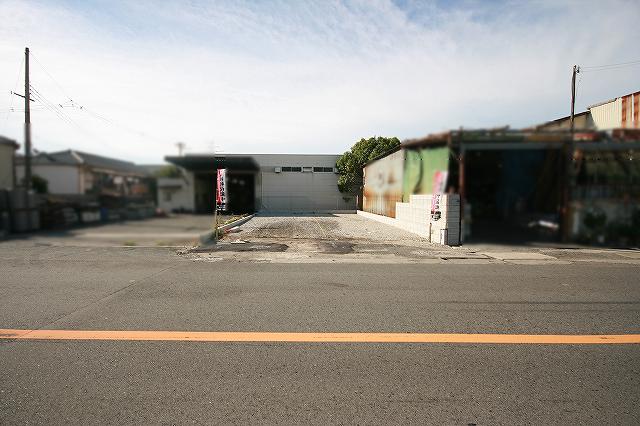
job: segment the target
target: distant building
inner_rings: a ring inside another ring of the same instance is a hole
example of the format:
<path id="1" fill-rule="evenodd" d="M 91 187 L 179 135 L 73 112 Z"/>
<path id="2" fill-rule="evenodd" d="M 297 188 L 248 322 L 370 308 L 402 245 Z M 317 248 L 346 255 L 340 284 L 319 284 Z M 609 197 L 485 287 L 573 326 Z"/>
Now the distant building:
<path id="1" fill-rule="evenodd" d="M 16 182 L 14 181 L 15 175 L 14 163 L 15 153 L 19 146 L 15 141 L 4 137 L 0 136 L 0 189 L 12 189 L 15 185 Z"/>
<path id="2" fill-rule="evenodd" d="M 591 131 L 596 130 L 601 131 L 617 129 L 640 129 L 640 92 L 636 92 L 589 106 L 587 110 L 574 115 L 574 129 L 577 131 Z M 570 116 L 567 116 L 534 126 L 535 130 L 549 132 L 570 130 Z"/>
<path id="3" fill-rule="evenodd" d="M 274 212 L 320 212 L 355 211 L 355 199 L 338 191 L 336 162 L 340 156 L 333 155 L 255 154 L 251 155 L 228 154 L 224 155 L 194 155 L 165 157 L 167 161 L 181 168 L 184 177 L 178 178 L 162 178 L 158 180 L 159 205 L 199 213 L 213 212 L 217 169 L 227 169 L 228 177 L 227 187 L 229 196 L 228 205 L 230 211 L 237 212 L 269 211 Z"/>
<path id="4" fill-rule="evenodd" d="M 640 91 L 587 107 L 589 108 L 593 122 L 598 130 L 606 130 L 622 128 L 629 129 L 640 129 Z"/>
<path id="5" fill-rule="evenodd" d="M 144 181 L 147 176 L 146 172 L 133 163 L 111 158 L 74 150 L 66 150 L 52 153 L 39 153 L 32 157 L 32 174 L 46 180 L 48 184 L 48 193 L 53 194 L 69 195 L 73 194 L 89 195 L 132 196 L 148 195 L 148 186 Z M 18 180 L 24 176 L 24 157 L 18 156 L 16 169 Z"/>
<path id="6" fill-rule="evenodd" d="M 566 116 L 561 118 L 557 119 L 535 126 L 535 130 L 548 132 L 569 131 L 571 127 L 570 120 L 570 116 Z M 574 129 L 577 131 L 591 131 L 597 129 L 592 117 L 591 112 L 588 110 L 574 114 Z"/>
<path id="7" fill-rule="evenodd" d="M 170 177 L 158 177 L 156 181 L 157 187 L 157 203 L 158 207 L 167 212 L 191 212 L 195 211 L 195 198 L 192 181 L 186 176 L 174 178 Z"/>

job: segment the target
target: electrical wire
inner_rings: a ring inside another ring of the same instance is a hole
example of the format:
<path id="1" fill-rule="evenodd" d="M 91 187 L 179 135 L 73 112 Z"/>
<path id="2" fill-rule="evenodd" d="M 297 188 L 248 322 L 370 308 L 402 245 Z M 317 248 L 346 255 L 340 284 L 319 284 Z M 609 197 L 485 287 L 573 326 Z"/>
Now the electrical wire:
<path id="1" fill-rule="evenodd" d="M 37 101 L 41 102 L 45 107 L 55 114 L 61 119 L 70 125 L 74 124 L 70 118 L 57 108 L 55 104 L 54 104 L 46 98 L 34 87 L 30 84 L 30 88 L 34 97 Z"/>
<path id="2" fill-rule="evenodd" d="M 629 66 L 637 64 L 640 64 L 640 59 L 638 60 L 630 61 L 626 62 L 611 64 L 592 66 L 582 66 L 579 68 L 583 69 L 587 69 L 604 68 L 622 66 Z"/>
<path id="3" fill-rule="evenodd" d="M 95 112 L 90 110 L 83 105 L 76 104 L 68 93 L 64 89 L 60 83 L 54 78 L 52 74 L 48 72 L 42 63 L 33 55 L 33 51 L 29 53 L 35 60 L 38 65 L 58 87 L 62 95 L 69 100 L 71 104 L 70 107 L 78 109 L 94 117 L 115 128 L 118 127 L 129 132 L 145 138 L 150 138 L 148 134 L 128 127 Z M 151 138 L 159 142 L 164 143 L 165 141 L 152 137 Z"/>
<path id="4" fill-rule="evenodd" d="M 80 125 L 74 120 L 64 112 L 63 104 L 56 104 L 47 99 L 45 96 L 34 87 L 30 85 L 30 88 L 33 89 L 33 93 L 35 98 L 44 104 L 46 108 L 53 112 L 63 121 L 79 130 L 83 133 L 89 136 L 98 140 L 106 146 L 111 148 L 111 144 L 101 137 L 93 133 L 88 131 Z M 75 107 L 75 105 L 71 99 L 70 100 L 71 104 L 70 107 Z"/>
<path id="5" fill-rule="evenodd" d="M 73 102 L 71 98 L 66 92 L 62 86 L 47 70 L 44 66 L 30 50 L 30 56 L 35 60 L 38 65 L 47 75 L 56 85 L 60 91 L 64 96 L 66 98 Z"/>
<path id="6" fill-rule="evenodd" d="M 21 62 L 21 63 L 19 67 L 17 76 L 14 84 L 13 89 L 9 94 L 9 109 L 13 108 L 14 99 L 16 95 L 14 95 L 15 92 L 17 88 L 18 82 L 22 73 L 24 62 L 24 55 Z M 7 112 L 6 115 L 5 119 L 3 122 L 3 127 L 4 125 L 5 127 L 9 117 L 9 112 Z"/>
<path id="7" fill-rule="evenodd" d="M 580 73 L 587 73 L 605 71 L 612 71 L 624 69 L 636 66 L 640 66 L 640 60 L 636 60 L 634 61 L 625 62 L 621 63 L 604 65 L 596 66 L 580 66 Z"/>

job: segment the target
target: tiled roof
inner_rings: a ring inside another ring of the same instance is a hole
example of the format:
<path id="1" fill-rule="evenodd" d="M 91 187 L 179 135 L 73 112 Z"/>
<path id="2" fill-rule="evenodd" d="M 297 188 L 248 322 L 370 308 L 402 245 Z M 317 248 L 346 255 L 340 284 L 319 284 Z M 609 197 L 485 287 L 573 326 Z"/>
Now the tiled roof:
<path id="1" fill-rule="evenodd" d="M 139 175 L 147 175 L 146 171 L 132 162 L 125 161 L 116 159 L 74 150 L 67 150 L 63 151 L 46 153 L 39 153 L 32 158 L 32 164 L 56 164 L 79 165 L 84 165 L 96 168 L 121 172 L 138 174 Z M 24 157 L 19 157 L 19 163 L 22 163 Z"/>

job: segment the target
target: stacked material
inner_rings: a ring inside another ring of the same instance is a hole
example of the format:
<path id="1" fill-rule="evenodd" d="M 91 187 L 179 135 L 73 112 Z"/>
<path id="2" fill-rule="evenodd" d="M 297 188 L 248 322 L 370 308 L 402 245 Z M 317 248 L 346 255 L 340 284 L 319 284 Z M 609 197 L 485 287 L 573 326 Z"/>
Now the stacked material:
<path id="1" fill-rule="evenodd" d="M 408 203 L 396 202 L 396 223 L 398 227 L 426 238 L 431 242 L 446 245 L 460 245 L 460 198 L 458 194 L 412 194 Z"/>

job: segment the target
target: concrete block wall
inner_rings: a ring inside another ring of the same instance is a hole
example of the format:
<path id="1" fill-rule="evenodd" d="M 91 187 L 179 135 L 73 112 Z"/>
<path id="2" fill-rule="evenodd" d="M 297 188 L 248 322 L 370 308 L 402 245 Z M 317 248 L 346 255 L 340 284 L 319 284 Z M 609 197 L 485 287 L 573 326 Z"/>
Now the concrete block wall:
<path id="1" fill-rule="evenodd" d="M 396 216 L 397 226 L 405 230 L 419 235 L 434 243 L 439 243 L 443 242 L 447 245 L 460 245 L 460 198 L 458 194 L 440 194 L 436 195 L 439 199 L 438 205 L 439 217 L 432 217 L 431 210 L 434 195 L 430 194 L 415 194 L 410 196 L 409 203 L 400 202 L 396 203 Z M 441 241 L 442 231 L 446 231 L 446 239 Z"/>
<path id="2" fill-rule="evenodd" d="M 396 202 L 396 219 L 398 222 L 398 227 L 426 238 L 430 238 L 430 229 L 429 225 L 430 219 L 430 201 L 428 205 L 423 201 L 416 203 L 412 198 L 409 203 L 401 202 Z"/>
<path id="3" fill-rule="evenodd" d="M 459 194 L 441 194 L 439 203 L 440 218 L 436 220 L 435 218 L 431 218 L 430 241 L 438 243 L 441 239 L 442 231 L 446 229 L 446 240 L 443 242 L 447 245 L 460 245 L 460 199 Z"/>

